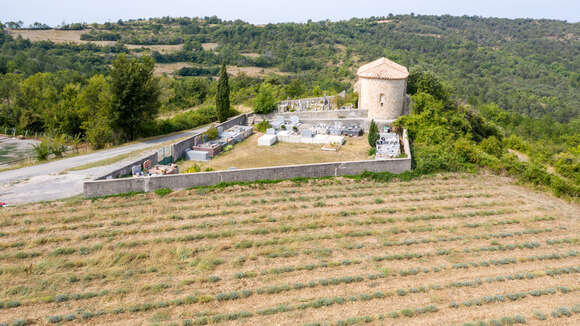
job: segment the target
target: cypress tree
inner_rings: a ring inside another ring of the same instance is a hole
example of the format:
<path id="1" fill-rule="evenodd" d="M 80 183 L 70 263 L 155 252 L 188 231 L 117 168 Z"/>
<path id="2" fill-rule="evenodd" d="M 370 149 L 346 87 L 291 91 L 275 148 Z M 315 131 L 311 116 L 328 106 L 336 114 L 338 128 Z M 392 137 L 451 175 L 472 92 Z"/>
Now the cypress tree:
<path id="1" fill-rule="evenodd" d="M 369 144 L 373 149 L 376 145 L 376 141 L 378 140 L 379 136 L 379 132 L 378 127 L 374 121 L 375 120 L 372 120 L 370 125 L 368 135 L 368 140 Z"/>
<path id="2" fill-rule="evenodd" d="M 219 78 L 217 91 L 216 98 L 216 105 L 217 115 L 220 122 L 226 121 L 229 115 L 230 105 L 230 100 L 229 95 L 230 91 L 229 86 L 228 76 L 225 63 L 221 67 L 219 74 Z"/>

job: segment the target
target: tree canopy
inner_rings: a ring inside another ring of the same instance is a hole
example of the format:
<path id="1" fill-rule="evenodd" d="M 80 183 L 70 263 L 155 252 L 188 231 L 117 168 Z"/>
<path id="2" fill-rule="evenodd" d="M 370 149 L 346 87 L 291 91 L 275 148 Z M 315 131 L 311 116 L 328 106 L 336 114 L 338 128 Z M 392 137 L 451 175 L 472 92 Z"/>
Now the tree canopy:
<path id="1" fill-rule="evenodd" d="M 159 98 L 160 94 L 158 79 L 153 76 L 154 66 L 154 60 L 150 57 L 144 56 L 139 59 L 135 58 L 128 58 L 125 54 L 120 54 L 113 62 L 111 73 L 112 106 L 115 113 L 113 126 L 117 127 L 123 138 L 127 140 L 132 140 L 141 135 L 145 125 L 156 117 L 160 106 Z"/>

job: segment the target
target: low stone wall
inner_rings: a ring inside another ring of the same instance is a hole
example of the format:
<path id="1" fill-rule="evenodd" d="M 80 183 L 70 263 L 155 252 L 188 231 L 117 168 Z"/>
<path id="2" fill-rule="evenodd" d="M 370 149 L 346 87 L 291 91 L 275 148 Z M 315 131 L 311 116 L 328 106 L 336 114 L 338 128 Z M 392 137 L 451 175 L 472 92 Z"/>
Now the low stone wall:
<path id="1" fill-rule="evenodd" d="M 141 165 L 147 160 L 151 160 L 152 164 L 154 165 L 158 163 L 158 158 L 157 151 L 146 155 L 118 169 L 97 178 L 94 180 L 101 180 L 118 178 L 122 176 L 131 175 L 132 173 L 132 166 Z M 181 158 L 187 150 L 192 148 L 194 144 L 194 139 L 202 133 L 192 136 L 177 143 L 172 144 L 172 152 L 173 162 Z M 240 114 L 240 115 L 233 117 L 222 123 L 217 125 L 216 127 L 223 127 L 224 130 L 228 129 L 236 125 L 241 125 L 246 124 L 248 118 L 248 114 Z"/>
<path id="2" fill-rule="evenodd" d="M 407 157 L 382 160 L 371 160 L 294 165 L 221 171 L 160 176 L 89 181 L 84 183 L 84 196 L 88 198 L 130 192 L 148 192 L 163 188 L 178 190 L 196 186 L 206 186 L 213 185 L 223 182 L 248 182 L 260 180 L 280 180 L 284 179 L 334 176 L 355 175 L 360 174 L 366 171 L 373 172 L 389 172 L 398 174 L 411 169 L 411 154 L 406 129 L 403 134 L 403 149 Z"/>
<path id="3" fill-rule="evenodd" d="M 177 143 L 172 144 L 172 152 L 173 162 L 181 158 L 182 158 L 186 151 L 190 149 L 194 146 L 194 142 L 195 138 L 202 134 L 195 134 L 188 138 L 181 141 Z M 225 130 L 230 128 L 236 125 L 242 125 L 247 124 L 248 114 L 242 114 L 229 119 L 229 120 L 217 125 L 216 128 L 221 127 Z"/>
<path id="4" fill-rule="evenodd" d="M 274 119 L 274 117 L 279 115 L 285 117 L 288 121 L 291 116 L 298 116 L 301 120 L 305 119 L 312 120 L 320 119 L 323 120 L 330 119 L 334 119 L 363 118 L 367 119 L 368 112 L 367 110 L 359 109 L 353 109 L 349 110 L 335 110 L 313 111 L 306 111 L 286 112 L 280 113 L 276 112 L 261 116 L 270 120 Z"/>
<path id="5" fill-rule="evenodd" d="M 137 165 L 142 166 L 143 162 L 150 159 L 153 165 L 157 164 L 158 158 L 157 152 L 147 154 L 147 155 L 122 167 L 111 172 L 107 174 L 97 178 L 94 180 L 102 180 L 118 178 L 124 176 L 132 174 L 132 167 Z"/>
<path id="6" fill-rule="evenodd" d="M 245 182 L 261 180 L 275 180 L 299 178 L 353 175 L 360 174 L 366 171 L 375 172 L 382 172 L 401 173 L 411 169 L 411 157 L 385 160 L 373 160 L 311 164 L 245 169 L 227 171 L 205 172 L 162 176 L 90 181 L 84 183 L 84 193 L 86 198 L 130 192 L 148 192 L 163 188 L 176 189 L 183 189 L 195 186 L 202 186 L 213 185 L 223 182 Z"/>

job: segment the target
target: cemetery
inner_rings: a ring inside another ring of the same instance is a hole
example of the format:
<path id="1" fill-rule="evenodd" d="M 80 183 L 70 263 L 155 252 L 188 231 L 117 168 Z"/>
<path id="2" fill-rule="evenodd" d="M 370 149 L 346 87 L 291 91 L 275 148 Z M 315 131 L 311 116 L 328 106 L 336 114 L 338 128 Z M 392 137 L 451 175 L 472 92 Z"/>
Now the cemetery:
<path id="1" fill-rule="evenodd" d="M 281 101 L 276 111 L 269 114 L 242 114 L 211 128 L 203 133 L 194 135 L 157 154 L 152 154 L 124 168 L 85 184 L 86 197 L 132 191 L 149 191 L 165 187 L 175 189 L 199 185 L 209 185 L 229 181 L 247 181 L 304 177 L 336 176 L 361 173 L 365 171 L 399 173 L 411 169 L 411 154 L 405 130 L 391 130 L 392 124 L 398 117 L 409 113 L 409 97 L 406 93 L 408 72 L 406 68 L 385 58 L 381 58 L 359 68 L 355 88 L 359 96 L 357 106 L 338 107 L 336 98 L 344 95 L 329 96 Z M 376 143 L 371 148 L 367 135 L 372 124 L 378 132 Z M 108 184 L 102 181 L 128 176 L 129 172 L 142 181 L 128 182 L 131 178 L 121 179 L 117 182 Z M 265 132 L 253 131 L 256 124 L 267 125 Z"/>

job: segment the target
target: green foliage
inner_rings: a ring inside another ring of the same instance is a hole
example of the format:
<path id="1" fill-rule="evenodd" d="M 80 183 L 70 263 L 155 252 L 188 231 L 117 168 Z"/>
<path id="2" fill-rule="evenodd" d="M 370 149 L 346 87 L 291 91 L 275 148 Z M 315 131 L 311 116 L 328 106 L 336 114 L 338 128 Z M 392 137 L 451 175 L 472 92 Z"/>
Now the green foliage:
<path id="1" fill-rule="evenodd" d="M 229 115 L 230 107 L 230 97 L 229 78 L 227 72 L 225 62 L 220 69 L 219 78 L 217 89 L 216 100 L 216 107 L 218 119 L 221 123 L 222 122 L 226 121 Z"/>
<path id="2" fill-rule="evenodd" d="M 429 71 L 422 70 L 418 68 L 413 68 L 409 74 L 408 81 L 407 90 L 408 94 L 413 95 L 419 93 L 424 93 L 429 94 L 437 100 L 444 102 L 448 102 L 450 96 L 447 88 L 443 84 L 436 76 L 433 72 Z"/>
<path id="3" fill-rule="evenodd" d="M 47 160 L 50 154 L 51 154 L 50 147 L 47 141 L 42 141 L 41 143 L 33 145 L 33 149 L 35 154 L 35 156 L 38 161 L 42 161 Z"/>
<path id="4" fill-rule="evenodd" d="M 479 145 L 482 150 L 488 154 L 492 155 L 498 158 L 499 158 L 503 155 L 505 151 L 504 152 L 503 144 L 493 135 L 489 137 L 482 140 L 482 141 Z"/>
<path id="5" fill-rule="evenodd" d="M 478 112 L 470 108 L 458 105 L 445 103 L 430 94 L 422 93 L 416 93 L 412 98 L 419 110 L 414 110 L 412 115 L 400 117 L 394 124 L 396 127 L 406 128 L 413 144 L 413 167 L 417 173 L 431 173 L 439 171 L 462 171 L 471 170 L 481 167 L 489 168 L 497 173 L 506 173 L 526 182 L 547 187 L 553 190 L 555 194 L 576 197 L 580 195 L 579 187 L 570 183 L 558 176 L 550 174 L 541 165 L 525 162 L 521 162 L 512 155 L 504 155 L 503 145 L 500 140 L 502 136 L 500 131 L 494 124 L 490 123 Z M 511 144 L 518 144 L 518 138 L 512 137 L 507 141 Z"/>
<path id="6" fill-rule="evenodd" d="M 83 121 L 80 127 L 85 131 L 87 141 L 93 148 L 98 149 L 103 148 L 105 145 L 114 141 L 112 124 L 114 117 L 112 110 L 112 95 L 107 81 L 103 75 L 96 75 L 89 79 L 86 87 L 80 92 L 79 97 L 80 114 Z"/>
<path id="7" fill-rule="evenodd" d="M 218 138 L 219 137 L 219 133 L 217 129 L 218 128 L 212 127 L 207 130 L 205 134 L 208 136 L 209 140 L 214 140 Z"/>
<path id="8" fill-rule="evenodd" d="M 504 144 L 506 148 L 512 149 L 526 153 L 529 152 L 529 147 L 527 143 L 518 136 L 514 134 L 513 134 L 508 137 L 504 138 Z"/>
<path id="9" fill-rule="evenodd" d="M 376 143 L 380 136 L 379 137 L 379 132 L 377 124 L 373 121 L 375 120 L 371 120 L 371 121 L 368 134 L 368 142 L 371 148 L 376 148 Z"/>
<path id="10" fill-rule="evenodd" d="M 271 112 L 275 110 L 277 105 L 277 101 L 274 94 L 274 87 L 267 83 L 260 84 L 260 86 L 256 97 L 254 101 L 254 112 L 260 114 L 266 114 Z"/>
<path id="11" fill-rule="evenodd" d="M 66 135 L 59 135 L 51 137 L 44 137 L 40 144 L 33 145 L 33 149 L 37 160 L 42 161 L 48 159 L 50 155 L 54 155 L 56 157 L 62 157 L 67 150 L 68 146 L 68 141 Z"/>
<path id="12" fill-rule="evenodd" d="M 125 55 L 121 53 L 113 62 L 111 73 L 111 81 L 112 103 L 114 115 L 114 124 L 120 131 L 124 139 L 132 140 L 143 133 L 146 124 L 154 119 L 159 109 L 160 103 L 159 101 L 160 91 L 158 79 L 153 76 L 154 64 L 154 59 L 148 56 L 144 56 L 139 59 L 134 58 L 130 59 Z"/>
<path id="13" fill-rule="evenodd" d="M 194 164 L 194 165 L 185 170 L 184 173 L 194 173 L 201 172 L 201 166 L 197 164 Z"/>
<path id="14" fill-rule="evenodd" d="M 267 130 L 268 129 L 272 127 L 267 119 L 264 119 L 254 126 L 254 129 L 257 131 L 265 133 Z"/>
<path id="15" fill-rule="evenodd" d="M 145 136 L 151 136 L 169 133 L 182 130 L 195 128 L 208 123 L 216 121 L 217 117 L 215 107 L 211 106 L 203 106 L 203 107 L 193 110 L 178 114 L 171 118 L 163 120 L 156 120 L 149 123 L 144 131 Z M 235 114 L 235 112 L 231 112 L 231 114 Z"/>
<path id="16" fill-rule="evenodd" d="M 163 188 L 155 190 L 155 192 L 159 197 L 163 197 L 171 193 L 173 191 L 170 189 L 166 188 Z"/>
<path id="17" fill-rule="evenodd" d="M 575 184 L 580 185 L 580 156 L 575 156 L 570 153 L 562 153 L 557 155 L 555 159 L 554 166 L 557 172 L 561 175 L 573 181 Z"/>

